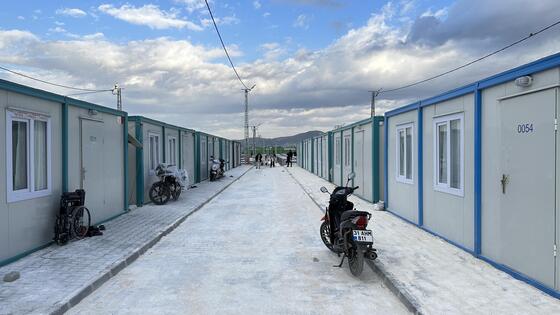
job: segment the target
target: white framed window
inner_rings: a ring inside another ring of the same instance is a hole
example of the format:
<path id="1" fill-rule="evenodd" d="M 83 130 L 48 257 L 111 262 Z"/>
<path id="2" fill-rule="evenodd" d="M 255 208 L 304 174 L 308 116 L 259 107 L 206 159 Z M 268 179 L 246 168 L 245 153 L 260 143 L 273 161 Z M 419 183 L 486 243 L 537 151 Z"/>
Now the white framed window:
<path id="1" fill-rule="evenodd" d="M 341 163 L 341 138 L 339 137 L 335 139 L 335 163 L 336 165 L 340 165 Z"/>
<path id="2" fill-rule="evenodd" d="M 160 163 L 160 135 L 155 133 L 148 133 L 149 137 L 149 170 L 152 175 L 155 173 L 155 170 Z"/>
<path id="3" fill-rule="evenodd" d="M 20 110 L 14 109 L 8 109 L 6 112 L 6 143 L 7 147 L 6 151 L 7 171 L 7 202 L 13 202 L 50 195 L 52 190 L 51 157 L 51 121 L 48 115 Z"/>
<path id="4" fill-rule="evenodd" d="M 460 196 L 464 195 L 463 182 L 464 184 L 464 140 L 463 113 L 434 118 L 434 189 L 440 191 Z"/>
<path id="5" fill-rule="evenodd" d="M 346 166 L 350 166 L 351 153 L 350 150 L 351 150 L 350 137 L 348 136 L 347 135 L 344 139 L 344 153 L 345 151 L 344 158 L 344 165 Z"/>
<path id="6" fill-rule="evenodd" d="M 168 139 L 168 147 L 167 154 L 166 159 L 167 157 L 167 163 L 171 165 L 177 165 L 177 138 L 173 136 L 169 136 Z"/>
<path id="7" fill-rule="evenodd" d="M 413 123 L 406 124 L 397 126 L 396 131 L 396 179 L 397 181 L 409 184 L 413 184 L 413 174 L 414 170 L 413 163 L 413 147 L 414 149 L 413 140 L 414 133 L 413 128 Z"/>

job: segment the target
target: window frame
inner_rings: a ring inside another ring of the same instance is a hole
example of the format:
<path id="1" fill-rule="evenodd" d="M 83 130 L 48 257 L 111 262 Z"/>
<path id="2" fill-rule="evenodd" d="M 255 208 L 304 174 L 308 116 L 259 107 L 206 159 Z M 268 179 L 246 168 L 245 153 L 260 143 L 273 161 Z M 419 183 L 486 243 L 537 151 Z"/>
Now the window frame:
<path id="1" fill-rule="evenodd" d="M 464 141 L 464 113 L 461 112 L 442 116 L 434 117 L 433 122 L 433 155 L 433 182 L 434 190 L 462 197 L 464 197 L 464 158 L 465 154 Z M 451 187 L 451 167 L 452 163 L 451 158 L 451 121 L 454 121 L 459 119 L 460 131 L 460 143 L 459 145 L 460 167 L 459 171 L 460 179 L 459 183 L 461 188 L 455 188 Z M 447 129 L 446 141 L 447 149 L 446 155 L 447 161 L 447 165 L 446 169 L 447 173 L 447 182 L 445 183 L 439 182 L 439 135 L 437 127 L 443 125 L 445 125 Z"/>
<path id="2" fill-rule="evenodd" d="M 148 158 L 149 174 L 151 175 L 155 175 L 155 169 L 157 166 L 161 161 L 161 141 L 160 143 L 161 135 L 158 133 L 152 132 L 148 132 Z M 156 161 L 159 163 L 155 163 L 154 166 L 156 167 L 152 169 L 152 144 L 151 139 L 152 137 L 157 138 L 158 142 L 157 151 L 157 156 L 158 160 Z"/>
<path id="3" fill-rule="evenodd" d="M 396 126 L 396 145 L 395 172 L 396 170 L 395 177 L 396 181 L 402 183 L 413 185 L 414 183 L 414 124 L 413 122 L 401 124 Z M 411 177 L 409 178 L 406 177 L 408 167 L 406 158 L 407 154 L 406 131 L 410 127 L 411 141 L 411 166 Z M 404 146 L 404 175 L 400 175 L 400 137 L 400 132 L 403 131 L 405 135 L 404 140 L 405 141 Z"/>
<path id="4" fill-rule="evenodd" d="M 176 136 L 168 136 L 167 143 L 167 152 L 166 159 L 169 161 L 165 161 L 170 165 L 177 165 L 178 167 L 177 160 L 178 158 L 177 154 L 178 150 L 177 146 L 178 142 Z M 172 154 L 171 142 L 173 142 L 173 148 L 174 154 Z M 173 161 L 170 160 L 172 159 Z"/>
<path id="5" fill-rule="evenodd" d="M 52 132 L 51 117 L 46 114 L 20 109 L 6 108 L 6 181 L 7 203 L 15 202 L 48 196 L 52 194 Z M 27 123 L 27 158 L 26 162 L 27 166 L 27 188 L 17 190 L 13 190 L 13 183 L 12 136 L 12 121 L 19 121 Z M 46 149 L 47 189 L 35 190 L 35 121 L 39 121 L 46 122 L 46 132 L 47 138 Z"/>
<path id="6" fill-rule="evenodd" d="M 344 138 L 344 167 L 350 167 L 351 165 L 351 136 L 349 135 L 345 135 Z"/>

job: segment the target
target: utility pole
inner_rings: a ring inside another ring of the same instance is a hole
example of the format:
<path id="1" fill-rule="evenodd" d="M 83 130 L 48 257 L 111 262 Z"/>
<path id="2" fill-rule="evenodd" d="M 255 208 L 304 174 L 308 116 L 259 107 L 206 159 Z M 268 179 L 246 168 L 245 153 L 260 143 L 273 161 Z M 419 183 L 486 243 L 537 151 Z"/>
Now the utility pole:
<path id="1" fill-rule="evenodd" d="M 257 126 L 252 126 L 253 134 L 253 149 L 252 153 L 253 155 L 256 154 L 256 134 Z"/>
<path id="2" fill-rule="evenodd" d="M 371 110 L 370 114 L 372 118 L 373 117 L 375 116 L 375 98 L 380 94 L 382 89 L 379 89 L 375 91 L 368 91 L 372 94 L 371 103 Z"/>
<path id="3" fill-rule="evenodd" d="M 246 157 L 246 161 L 250 160 L 249 159 L 248 157 L 249 147 L 248 143 L 249 135 L 249 116 L 248 97 L 248 93 L 257 85 L 253 85 L 251 88 L 241 89 L 244 91 L 245 95 L 245 108 L 244 127 L 245 147 Z"/>
<path id="4" fill-rule="evenodd" d="M 112 94 L 117 96 L 117 110 L 122 111 L 122 88 L 117 84 L 119 83 L 115 83 L 114 88 L 112 91 Z"/>

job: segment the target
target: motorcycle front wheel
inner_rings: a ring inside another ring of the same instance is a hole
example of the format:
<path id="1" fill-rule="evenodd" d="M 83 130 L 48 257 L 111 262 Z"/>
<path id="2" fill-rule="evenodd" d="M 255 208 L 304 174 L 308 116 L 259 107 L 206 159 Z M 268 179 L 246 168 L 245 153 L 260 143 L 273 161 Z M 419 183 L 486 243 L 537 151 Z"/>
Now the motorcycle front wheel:
<path id="1" fill-rule="evenodd" d="M 320 227 L 320 232 L 321 238 L 326 247 L 330 250 L 334 252 L 333 246 L 330 241 L 330 225 L 327 221 L 323 221 L 323 222 Z"/>
<path id="2" fill-rule="evenodd" d="M 157 182 L 152 185 L 152 186 L 149 191 L 149 197 L 152 202 L 157 205 L 161 205 L 166 204 L 169 200 L 171 196 L 171 193 L 169 188 L 165 183 L 161 182 Z"/>
<path id="3" fill-rule="evenodd" d="M 356 276 L 356 277 L 360 276 L 363 270 L 364 260 L 364 250 L 359 246 L 353 246 L 353 247 L 349 249 L 348 256 L 349 265 L 352 275 Z"/>

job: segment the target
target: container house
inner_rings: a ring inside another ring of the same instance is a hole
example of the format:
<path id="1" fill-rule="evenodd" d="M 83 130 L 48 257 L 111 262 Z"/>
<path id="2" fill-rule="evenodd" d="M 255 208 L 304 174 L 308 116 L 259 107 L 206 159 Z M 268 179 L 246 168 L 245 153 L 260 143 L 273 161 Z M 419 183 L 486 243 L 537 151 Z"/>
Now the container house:
<path id="1" fill-rule="evenodd" d="M 560 54 L 556 54 L 447 92 L 388 112 L 385 118 L 385 194 L 386 208 L 398 216 L 440 237 L 520 279 L 525 281 L 556 297 L 560 297 L 560 260 L 557 256 L 557 245 L 560 241 L 559 189 L 560 177 L 556 171 L 559 164 L 557 125 L 559 108 Z"/>
<path id="2" fill-rule="evenodd" d="M 311 172 L 332 182 L 337 185 L 345 185 L 349 174 L 355 172 L 355 178 L 348 184 L 361 187 L 354 194 L 370 202 L 377 202 L 382 199 L 384 182 L 383 161 L 384 157 L 382 153 L 384 138 L 384 118 L 379 117 L 369 118 L 331 131 L 324 135 L 304 140 L 298 146 L 298 150 L 301 154 L 300 165 Z"/>
<path id="3" fill-rule="evenodd" d="M 129 116 L 128 131 L 137 141 L 140 145 L 129 145 L 129 180 L 130 186 L 129 203 L 141 206 L 149 201 L 148 195 L 150 187 L 159 179 L 155 173 L 156 167 L 161 163 L 166 163 L 186 169 L 189 175 L 189 184 L 194 184 L 196 180 L 195 176 L 195 168 L 197 162 L 195 152 L 195 131 L 190 129 L 168 124 L 164 122 L 155 120 L 141 116 Z"/>
<path id="4" fill-rule="evenodd" d="M 5 178 L 0 183 L 0 266 L 9 263 L 33 251 L 50 244 L 62 192 L 84 189 L 86 193 L 86 205 L 91 213 L 91 219 L 94 224 L 105 221 L 121 214 L 128 209 L 127 188 L 127 113 L 109 108 L 37 89 L 0 79 L 0 128 L 5 131 L 0 146 L 0 165 L 0 178 Z"/>

